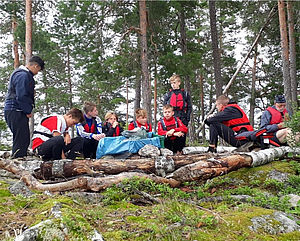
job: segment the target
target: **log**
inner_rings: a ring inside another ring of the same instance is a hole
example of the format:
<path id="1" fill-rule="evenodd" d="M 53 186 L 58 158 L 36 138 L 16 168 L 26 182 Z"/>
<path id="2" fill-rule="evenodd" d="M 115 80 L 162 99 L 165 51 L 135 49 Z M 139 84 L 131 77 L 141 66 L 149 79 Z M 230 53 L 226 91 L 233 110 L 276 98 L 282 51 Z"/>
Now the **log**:
<path id="1" fill-rule="evenodd" d="M 142 158 L 138 159 L 128 159 L 124 161 L 113 159 L 85 160 L 62 160 L 48 161 L 41 164 L 40 169 L 35 171 L 34 175 L 39 179 L 43 179 L 47 180 L 51 178 L 59 177 L 59 178 L 63 177 L 66 178 L 86 174 L 93 176 L 96 176 L 100 174 L 118 174 L 118 173 L 134 171 L 138 170 L 148 174 L 153 173 L 157 173 L 157 168 L 156 162 L 157 160 L 149 158 Z M 174 162 L 175 170 L 181 167 L 198 161 L 207 159 L 206 155 L 201 156 L 197 155 L 184 156 L 173 156 L 167 157 L 168 160 Z"/>
<path id="2" fill-rule="evenodd" d="M 98 191 L 106 189 L 106 188 L 119 183 L 126 179 L 129 179 L 135 177 L 150 179 L 157 183 L 163 183 L 168 184 L 172 187 L 176 187 L 180 185 L 180 182 L 173 179 L 169 179 L 152 175 L 142 173 L 134 172 L 121 173 L 117 175 L 112 175 L 104 177 L 92 178 L 94 177 L 82 177 L 74 179 L 69 181 L 52 184 L 43 184 L 38 181 L 29 171 L 23 169 L 17 165 L 14 161 L 7 159 L 0 159 L 0 168 L 4 169 L 16 175 L 21 176 L 21 180 L 27 185 L 29 189 L 41 191 L 59 192 L 62 191 L 74 190 L 78 189 L 86 191 Z"/>

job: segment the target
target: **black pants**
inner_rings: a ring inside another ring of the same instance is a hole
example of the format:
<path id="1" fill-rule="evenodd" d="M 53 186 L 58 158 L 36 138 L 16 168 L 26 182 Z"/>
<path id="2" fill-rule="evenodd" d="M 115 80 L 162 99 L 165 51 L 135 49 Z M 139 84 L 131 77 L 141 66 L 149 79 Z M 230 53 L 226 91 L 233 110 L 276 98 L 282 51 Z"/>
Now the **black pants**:
<path id="1" fill-rule="evenodd" d="M 211 123 L 209 126 L 209 134 L 210 136 L 209 143 L 215 145 L 217 148 L 218 141 L 218 137 L 220 137 L 224 140 L 229 144 L 235 147 L 239 147 L 249 141 L 247 140 L 237 140 L 235 137 L 235 132 L 230 128 L 221 123 Z"/>
<path id="2" fill-rule="evenodd" d="M 65 146 L 64 139 L 62 136 L 55 136 L 46 141 L 38 147 L 37 147 L 39 156 L 42 156 L 43 160 L 58 160 L 62 159 L 61 155 L 63 150 L 65 154 L 67 159 L 72 159 L 74 160 L 82 151 L 83 147 L 83 143 L 84 141 L 82 137 L 77 137 L 72 139 L 70 144 L 66 145 Z"/>
<path id="3" fill-rule="evenodd" d="M 83 150 L 83 154 L 85 158 L 89 158 L 96 159 L 96 153 L 98 145 L 98 141 L 94 139 L 82 138 L 84 139 Z"/>
<path id="4" fill-rule="evenodd" d="M 185 147 L 185 136 L 181 136 L 183 137 L 176 137 L 176 138 L 172 140 L 169 138 L 165 138 L 164 142 L 165 148 L 166 148 L 172 151 L 176 154 L 177 151 L 182 151 L 183 147 Z"/>
<path id="5" fill-rule="evenodd" d="M 17 157 L 22 157 L 27 156 L 27 150 L 30 143 L 29 119 L 24 112 L 20 111 L 10 110 L 6 110 L 4 114 L 6 122 L 13 134 L 13 139 L 12 156 Z"/>

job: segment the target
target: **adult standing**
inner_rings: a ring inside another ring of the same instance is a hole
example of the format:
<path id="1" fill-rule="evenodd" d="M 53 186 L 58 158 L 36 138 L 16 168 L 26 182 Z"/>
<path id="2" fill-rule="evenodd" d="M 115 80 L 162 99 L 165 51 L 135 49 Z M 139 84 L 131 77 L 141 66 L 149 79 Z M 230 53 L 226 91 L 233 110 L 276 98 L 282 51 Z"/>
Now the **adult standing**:
<path id="1" fill-rule="evenodd" d="M 30 141 L 29 119 L 32 115 L 32 111 L 34 107 L 34 94 L 35 82 L 33 77 L 40 71 L 44 69 L 44 61 L 38 56 L 34 56 L 29 59 L 29 63 L 25 66 L 21 66 L 18 68 L 11 74 L 9 82 L 8 90 L 5 102 L 4 113 L 6 122 L 13 134 L 13 138 L 12 157 L 16 158 L 23 157 L 27 155 L 27 151 Z"/>

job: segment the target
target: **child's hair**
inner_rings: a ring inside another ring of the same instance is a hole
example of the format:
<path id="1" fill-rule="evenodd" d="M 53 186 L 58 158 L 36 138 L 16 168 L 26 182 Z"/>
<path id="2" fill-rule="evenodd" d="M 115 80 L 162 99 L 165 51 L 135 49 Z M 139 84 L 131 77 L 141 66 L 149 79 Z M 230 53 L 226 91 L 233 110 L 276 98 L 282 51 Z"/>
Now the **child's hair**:
<path id="1" fill-rule="evenodd" d="M 221 103 L 219 104 L 227 105 L 228 104 L 230 99 L 228 99 L 230 98 L 224 95 L 219 95 L 221 96 L 217 97 L 216 102 Z"/>
<path id="2" fill-rule="evenodd" d="M 118 121 L 118 117 L 116 113 L 112 111 L 108 111 L 105 116 L 105 120 L 107 121 L 109 119 L 114 115 L 115 116 L 117 121 Z"/>
<path id="3" fill-rule="evenodd" d="M 172 81 L 177 81 L 181 83 L 181 79 L 179 75 L 175 74 L 171 76 L 169 80 L 170 84 Z"/>
<path id="4" fill-rule="evenodd" d="M 174 107 L 169 104 L 167 104 L 163 106 L 163 110 L 171 109 L 173 111 L 174 108 L 172 108 Z"/>
<path id="5" fill-rule="evenodd" d="M 139 108 L 137 110 L 136 108 L 135 114 L 136 118 L 141 117 L 147 117 L 147 111 L 145 109 Z"/>
<path id="6" fill-rule="evenodd" d="M 96 104 L 92 102 L 87 101 L 87 102 L 84 103 L 84 105 L 83 109 L 86 114 L 89 112 L 93 111 L 96 106 Z"/>
<path id="7" fill-rule="evenodd" d="M 67 112 L 66 115 L 71 115 L 73 119 L 75 119 L 79 121 L 80 123 L 84 121 L 84 117 L 82 111 L 77 108 L 73 108 Z"/>

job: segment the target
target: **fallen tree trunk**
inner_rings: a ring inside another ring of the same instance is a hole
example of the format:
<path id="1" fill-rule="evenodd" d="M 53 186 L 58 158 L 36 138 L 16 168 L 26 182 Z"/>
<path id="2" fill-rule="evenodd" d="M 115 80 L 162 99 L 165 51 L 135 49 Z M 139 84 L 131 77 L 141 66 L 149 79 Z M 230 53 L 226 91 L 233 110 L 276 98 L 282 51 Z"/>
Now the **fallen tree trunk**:
<path id="1" fill-rule="evenodd" d="M 62 160 L 48 161 L 41 164 L 40 169 L 35 171 L 35 176 L 39 179 L 43 179 L 47 180 L 51 178 L 57 177 L 61 178 L 62 177 L 68 178 L 69 177 L 87 174 L 94 176 L 101 174 L 116 174 L 124 172 L 128 172 L 137 170 L 141 171 L 145 173 L 157 173 L 157 162 L 161 159 L 141 158 L 139 159 L 127 159 L 124 161 L 113 159 L 85 160 Z M 197 155 L 191 155 L 189 156 L 173 156 L 167 157 L 165 161 L 174 163 L 174 168 L 177 169 L 183 166 L 203 160 L 207 159 L 206 155 L 201 156 Z"/>

